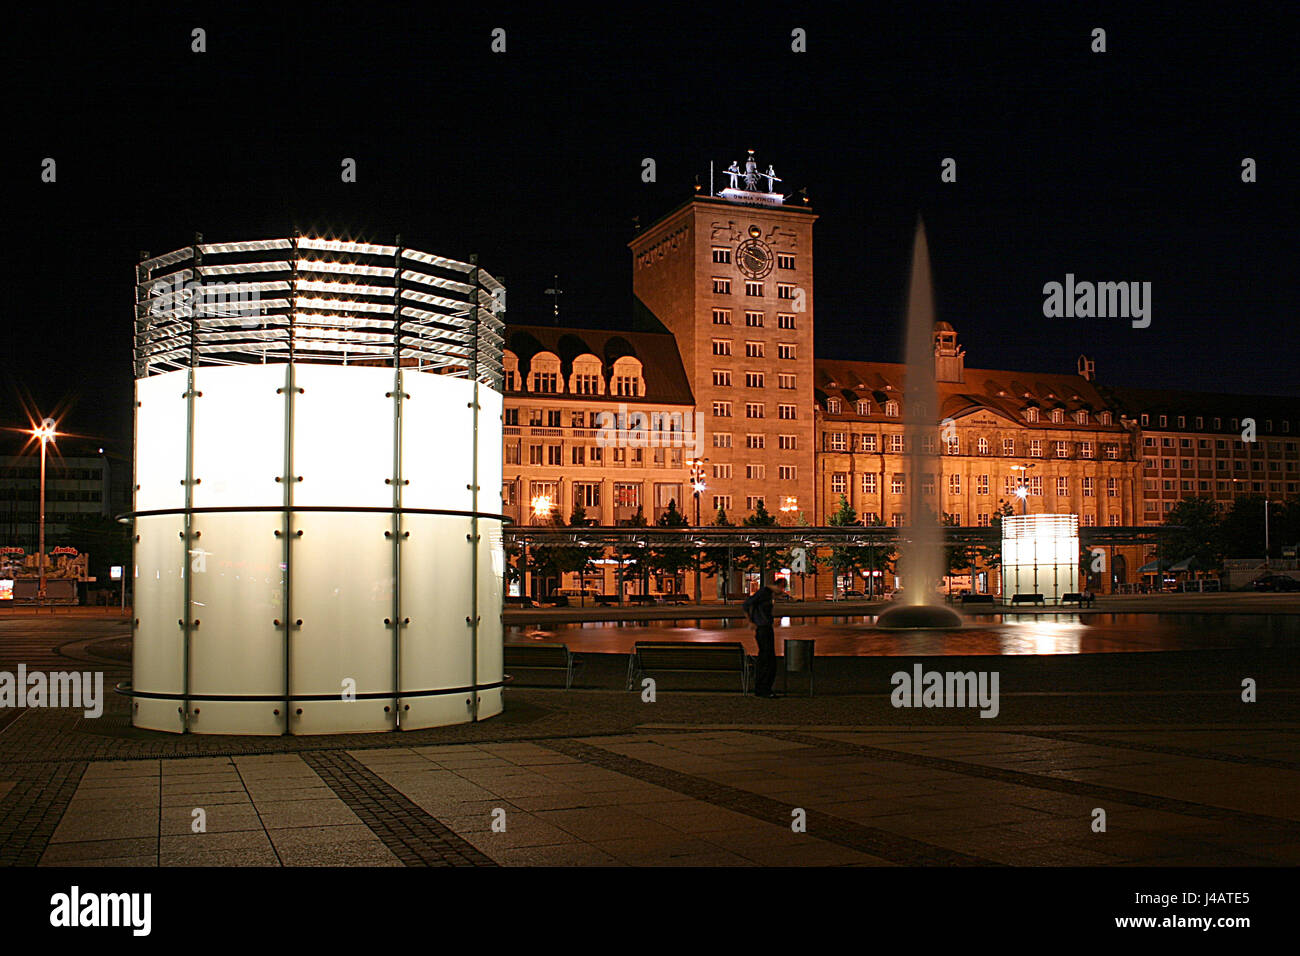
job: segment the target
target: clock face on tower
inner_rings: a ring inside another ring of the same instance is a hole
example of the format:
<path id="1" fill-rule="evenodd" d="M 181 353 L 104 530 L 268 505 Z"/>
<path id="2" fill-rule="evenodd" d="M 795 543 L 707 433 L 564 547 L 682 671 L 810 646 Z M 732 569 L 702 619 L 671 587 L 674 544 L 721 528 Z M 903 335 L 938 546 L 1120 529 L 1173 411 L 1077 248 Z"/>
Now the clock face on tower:
<path id="1" fill-rule="evenodd" d="M 741 272 L 748 277 L 756 279 L 763 278 L 771 272 L 774 264 L 774 257 L 770 248 L 765 243 L 758 239 L 752 238 L 741 243 L 737 248 L 736 261 Z"/>

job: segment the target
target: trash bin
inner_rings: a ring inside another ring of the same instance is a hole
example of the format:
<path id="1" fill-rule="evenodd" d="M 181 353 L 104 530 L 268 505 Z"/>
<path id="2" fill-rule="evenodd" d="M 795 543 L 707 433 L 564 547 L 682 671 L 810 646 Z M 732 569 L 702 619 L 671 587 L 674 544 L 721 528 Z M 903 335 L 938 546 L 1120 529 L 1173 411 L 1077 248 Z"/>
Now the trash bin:
<path id="1" fill-rule="evenodd" d="M 798 673 L 806 673 L 808 677 L 808 696 L 813 696 L 813 677 L 814 639 L 788 639 L 784 639 L 784 650 L 783 689 L 788 693 L 788 677 L 791 672 Z"/>

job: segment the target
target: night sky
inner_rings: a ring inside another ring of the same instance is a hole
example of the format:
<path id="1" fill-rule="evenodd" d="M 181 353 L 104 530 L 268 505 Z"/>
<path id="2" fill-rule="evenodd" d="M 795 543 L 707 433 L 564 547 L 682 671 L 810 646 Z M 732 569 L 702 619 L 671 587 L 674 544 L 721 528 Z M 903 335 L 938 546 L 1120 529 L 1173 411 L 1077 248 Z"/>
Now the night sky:
<path id="1" fill-rule="evenodd" d="M 806 186 L 816 212 L 816 336 L 819 355 L 898 361 L 911 232 L 919 212 L 929 228 L 939 315 L 957 327 L 971 366 L 1072 371 L 1080 351 L 1094 357 L 1101 383 L 1300 395 L 1296 310 L 1297 218 L 1295 12 L 1230 4 L 1212 16 L 1188 5 L 915 4 L 882 13 L 873 5 L 835 5 L 816 15 L 756 4 L 626 5 L 624 14 L 539 17 L 492 5 L 413 5 L 392 15 L 370 5 L 198 5 L 84 15 L 52 11 L 10 26 L 0 425 L 23 424 L 19 395 L 30 395 L 42 411 L 71 405 L 63 427 L 130 449 L 132 267 L 143 249 L 158 254 L 188 243 L 197 230 L 210 242 L 288 235 L 292 230 L 405 244 L 462 259 L 472 254 L 508 284 L 510 321 L 549 322 L 551 274 L 559 273 L 565 325 L 621 325 L 630 314 L 632 218 L 647 222 L 690 195 L 693 183 L 754 149 L 762 166 L 773 163 L 788 192 Z M 1042 286 L 1071 272 L 1083 280 L 1152 282 L 1152 326 L 1135 330 L 1126 319 L 1044 319 Z M 189 52 L 193 27 L 206 28 L 208 53 Z M 1090 53 L 1092 28 L 1106 28 L 1108 53 Z M 340 182 L 342 158 L 357 159 L 358 183 Z M 940 183 L 942 158 L 957 159 L 957 183 Z M 507 29 L 507 53 L 490 52 L 490 30 Z M 1258 183 L 1241 182 L 1242 157 L 1258 161 Z M 807 30 L 808 53 L 790 52 L 793 28 Z M 57 160 L 57 183 L 39 182 L 44 157 Z M 642 158 L 656 159 L 657 183 L 641 182 Z"/>

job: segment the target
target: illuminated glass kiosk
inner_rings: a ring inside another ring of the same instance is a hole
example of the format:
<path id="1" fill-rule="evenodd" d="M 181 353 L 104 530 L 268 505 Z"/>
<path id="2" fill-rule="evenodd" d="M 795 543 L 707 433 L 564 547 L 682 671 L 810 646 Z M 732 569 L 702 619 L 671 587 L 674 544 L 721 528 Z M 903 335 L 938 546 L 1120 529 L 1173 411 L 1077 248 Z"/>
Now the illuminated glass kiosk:
<path id="1" fill-rule="evenodd" d="M 477 266 L 401 247 L 302 237 L 216 244 L 197 243 L 138 264 L 135 326 L 135 428 L 133 725 L 162 731 L 225 734 L 308 734 L 415 729 L 477 720 L 502 712 L 502 583 L 504 559 L 498 491 L 501 478 L 503 285 Z"/>
<path id="2" fill-rule="evenodd" d="M 1042 594 L 1046 604 L 1059 604 L 1062 595 L 1078 592 L 1080 550 L 1077 514 L 1040 514 L 1017 516 L 1003 516 L 1002 521 L 1002 552 L 1001 561 L 1004 597 L 1020 594 Z"/>

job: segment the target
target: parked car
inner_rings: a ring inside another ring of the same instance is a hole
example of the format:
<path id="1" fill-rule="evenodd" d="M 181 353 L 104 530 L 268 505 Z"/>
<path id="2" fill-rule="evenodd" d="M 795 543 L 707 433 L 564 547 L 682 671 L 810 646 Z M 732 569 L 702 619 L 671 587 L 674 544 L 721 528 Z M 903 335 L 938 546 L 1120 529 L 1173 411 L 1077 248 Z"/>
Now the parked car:
<path id="1" fill-rule="evenodd" d="M 1271 574 L 1266 574 L 1252 581 L 1253 590 L 1264 592 L 1291 592 L 1300 591 L 1300 580 L 1285 575 Z"/>

